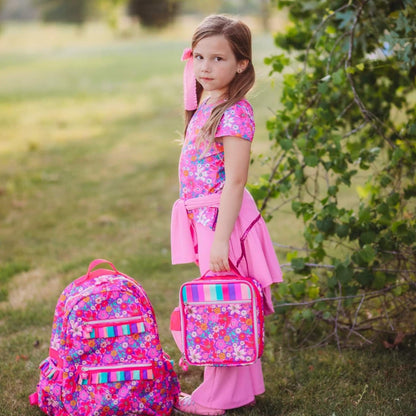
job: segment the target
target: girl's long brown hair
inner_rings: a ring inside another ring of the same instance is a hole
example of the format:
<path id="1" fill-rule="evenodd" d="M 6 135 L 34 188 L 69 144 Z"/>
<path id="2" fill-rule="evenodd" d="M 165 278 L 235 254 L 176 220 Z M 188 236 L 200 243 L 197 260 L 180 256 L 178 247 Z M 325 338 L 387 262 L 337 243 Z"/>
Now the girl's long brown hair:
<path id="1" fill-rule="evenodd" d="M 237 73 L 229 85 L 227 100 L 219 104 L 213 109 L 209 119 L 201 130 L 201 135 L 198 139 L 199 141 L 206 138 L 211 142 L 215 140 L 215 134 L 225 110 L 244 98 L 253 85 L 255 80 L 255 71 L 252 62 L 251 33 L 247 25 L 241 21 L 224 15 L 214 15 L 206 17 L 197 28 L 192 39 L 192 51 L 199 41 L 210 36 L 223 35 L 228 41 L 237 61 L 247 60 L 248 64 L 245 70 L 241 73 Z M 185 111 L 185 132 L 192 117 L 196 110 L 192 111 Z M 203 88 L 197 81 L 197 98 L 199 103 L 202 94 Z"/>

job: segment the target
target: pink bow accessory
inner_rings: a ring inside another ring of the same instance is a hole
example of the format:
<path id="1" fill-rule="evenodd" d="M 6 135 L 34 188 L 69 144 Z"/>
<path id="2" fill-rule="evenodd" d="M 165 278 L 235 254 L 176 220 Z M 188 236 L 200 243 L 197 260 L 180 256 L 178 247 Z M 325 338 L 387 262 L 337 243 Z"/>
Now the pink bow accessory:
<path id="1" fill-rule="evenodd" d="M 183 75 L 184 97 L 184 102 L 185 110 L 192 111 L 196 109 L 198 104 L 197 102 L 196 85 L 196 79 L 194 74 L 193 65 L 193 54 L 191 48 L 185 48 L 181 60 L 186 62 Z"/>

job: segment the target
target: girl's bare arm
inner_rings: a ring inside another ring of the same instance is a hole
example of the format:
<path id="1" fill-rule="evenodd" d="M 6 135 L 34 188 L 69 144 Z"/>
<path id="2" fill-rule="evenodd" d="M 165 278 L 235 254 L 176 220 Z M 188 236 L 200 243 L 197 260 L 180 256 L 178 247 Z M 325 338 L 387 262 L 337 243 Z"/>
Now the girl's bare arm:
<path id="1" fill-rule="evenodd" d="M 224 151 L 225 182 L 221 198 L 216 228 L 210 254 L 210 269 L 213 271 L 222 271 L 229 270 L 229 264 L 228 260 L 229 252 L 229 242 L 232 231 L 240 210 L 245 186 L 247 181 L 250 158 L 251 142 L 238 137 L 223 137 Z"/>

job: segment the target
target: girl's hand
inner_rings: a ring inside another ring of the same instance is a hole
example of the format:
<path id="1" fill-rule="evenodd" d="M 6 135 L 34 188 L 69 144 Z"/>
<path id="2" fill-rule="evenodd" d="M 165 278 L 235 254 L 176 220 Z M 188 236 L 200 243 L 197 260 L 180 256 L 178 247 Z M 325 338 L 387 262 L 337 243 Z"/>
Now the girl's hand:
<path id="1" fill-rule="evenodd" d="M 228 257 L 229 259 L 229 245 L 228 241 L 223 242 L 215 241 L 215 238 L 211 248 L 210 257 L 210 270 L 214 272 L 229 271 L 230 269 L 229 262 Z"/>

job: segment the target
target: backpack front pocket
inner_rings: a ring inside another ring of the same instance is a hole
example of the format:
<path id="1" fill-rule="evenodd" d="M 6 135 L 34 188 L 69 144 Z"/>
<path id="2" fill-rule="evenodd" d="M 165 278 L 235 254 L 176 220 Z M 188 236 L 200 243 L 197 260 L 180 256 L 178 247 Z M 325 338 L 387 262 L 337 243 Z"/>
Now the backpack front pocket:
<path id="1" fill-rule="evenodd" d="M 105 338 L 109 338 L 121 336 L 126 336 L 134 334 L 139 334 L 145 332 L 145 325 L 142 316 L 131 316 L 133 317 L 116 318 L 101 320 L 90 321 L 84 322 L 82 329 L 83 339 Z"/>
<path id="2" fill-rule="evenodd" d="M 79 375 L 78 384 L 85 385 L 119 382 L 146 380 L 154 380 L 154 373 L 152 363 L 142 363 L 140 364 L 135 364 L 121 365 L 121 364 L 106 366 L 82 366 Z"/>
<path id="3" fill-rule="evenodd" d="M 153 406 L 148 397 L 149 393 L 155 389 L 158 372 L 153 362 L 148 361 L 140 363 L 117 363 L 110 365 L 91 364 L 79 366 L 76 371 L 76 387 L 63 390 L 67 398 L 66 406 L 72 416 L 98 415 L 113 416 L 121 414 L 137 415 L 142 414 L 153 414 L 144 412 L 148 406 Z"/>

